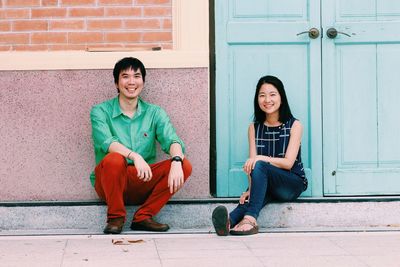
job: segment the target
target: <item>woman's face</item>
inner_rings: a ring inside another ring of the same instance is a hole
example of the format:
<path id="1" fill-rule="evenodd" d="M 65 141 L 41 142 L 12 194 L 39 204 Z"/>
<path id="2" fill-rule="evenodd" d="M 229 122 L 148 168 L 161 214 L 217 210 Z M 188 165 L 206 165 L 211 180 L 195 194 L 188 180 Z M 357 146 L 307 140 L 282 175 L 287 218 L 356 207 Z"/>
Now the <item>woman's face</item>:
<path id="1" fill-rule="evenodd" d="M 263 111 L 268 115 L 276 114 L 276 112 L 279 116 L 279 110 L 281 103 L 281 97 L 277 89 L 271 84 L 264 83 L 261 87 L 258 94 L 258 102 L 259 106 L 261 109 Z"/>

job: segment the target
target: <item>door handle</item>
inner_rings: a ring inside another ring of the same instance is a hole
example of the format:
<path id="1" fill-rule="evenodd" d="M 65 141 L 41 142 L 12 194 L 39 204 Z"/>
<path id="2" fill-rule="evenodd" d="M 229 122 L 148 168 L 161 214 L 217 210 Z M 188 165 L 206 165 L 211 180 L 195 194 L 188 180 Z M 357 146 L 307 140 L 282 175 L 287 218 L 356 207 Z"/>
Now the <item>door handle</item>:
<path id="1" fill-rule="evenodd" d="M 313 39 L 319 38 L 318 37 L 320 33 L 318 29 L 316 28 L 312 28 L 308 31 L 304 31 L 297 34 L 297 36 L 308 33 L 308 36 Z"/>
<path id="2" fill-rule="evenodd" d="M 352 37 L 348 34 L 343 32 L 338 31 L 334 28 L 330 28 L 327 30 L 327 34 L 328 38 L 329 38 L 333 39 L 337 37 L 338 34 L 342 34 L 347 36 L 350 37 Z"/>

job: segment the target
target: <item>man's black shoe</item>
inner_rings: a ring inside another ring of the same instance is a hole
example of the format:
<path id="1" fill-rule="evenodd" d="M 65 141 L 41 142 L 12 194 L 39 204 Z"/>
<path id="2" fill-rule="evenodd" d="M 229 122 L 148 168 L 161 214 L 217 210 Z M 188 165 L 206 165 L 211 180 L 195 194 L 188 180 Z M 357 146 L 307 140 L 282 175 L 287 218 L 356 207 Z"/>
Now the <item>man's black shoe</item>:
<path id="1" fill-rule="evenodd" d="M 120 234 L 122 230 L 124 223 L 124 218 L 111 218 L 113 219 L 108 219 L 108 222 L 106 226 L 103 231 L 106 234 Z"/>
<path id="2" fill-rule="evenodd" d="M 132 222 L 131 226 L 129 227 L 133 230 L 150 231 L 160 232 L 164 232 L 168 230 L 169 228 L 170 227 L 166 224 L 162 224 L 155 221 L 151 218 L 148 218 L 144 220 L 139 222 Z"/>

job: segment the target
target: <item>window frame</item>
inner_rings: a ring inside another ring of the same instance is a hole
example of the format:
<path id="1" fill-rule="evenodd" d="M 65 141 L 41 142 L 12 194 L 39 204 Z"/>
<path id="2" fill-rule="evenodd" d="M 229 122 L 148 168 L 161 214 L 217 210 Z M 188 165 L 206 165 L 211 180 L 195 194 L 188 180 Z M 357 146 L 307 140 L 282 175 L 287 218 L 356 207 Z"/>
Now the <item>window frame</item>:
<path id="1" fill-rule="evenodd" d="M 56 51 L 22 52 L 18 51 L 4 52 L 0 52 L 0 70 L 54 70 L 61 69 L 65 70 L 80 69 L 109 69 L 113 67 L 116 61 L 124 57 L 130 56 L 140 58 L 147 68 L 186 68 L 209 67 L 209 49 L 208 45 L 209 37 L 209 5 L 208 0 L 172 0 L 173 39 L 173 49 L 169 50 L 153 51 L 132 51 L 98 52 L 76 51 Z"/>

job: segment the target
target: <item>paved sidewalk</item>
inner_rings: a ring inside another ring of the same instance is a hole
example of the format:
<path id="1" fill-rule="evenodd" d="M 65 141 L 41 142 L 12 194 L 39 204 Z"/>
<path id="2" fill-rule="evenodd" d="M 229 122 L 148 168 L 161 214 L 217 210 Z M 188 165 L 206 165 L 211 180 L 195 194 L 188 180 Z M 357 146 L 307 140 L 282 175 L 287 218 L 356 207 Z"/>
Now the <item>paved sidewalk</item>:
<path id="1" fill-rule="evenodd" d="M 0 236 L 0 266 L 172 266 L 238 266 L 242 267 L 257 266 L 321 266 L 325 267 L 334 266 L 346 267 L 373 266 L 400 266 L 400 232 L 310 232 L 306 233 L 264 233 L 253 236 L 241 237 L 219 237 L 213 234 L 162 234 L 112 235 L 25 236 Z"/>

